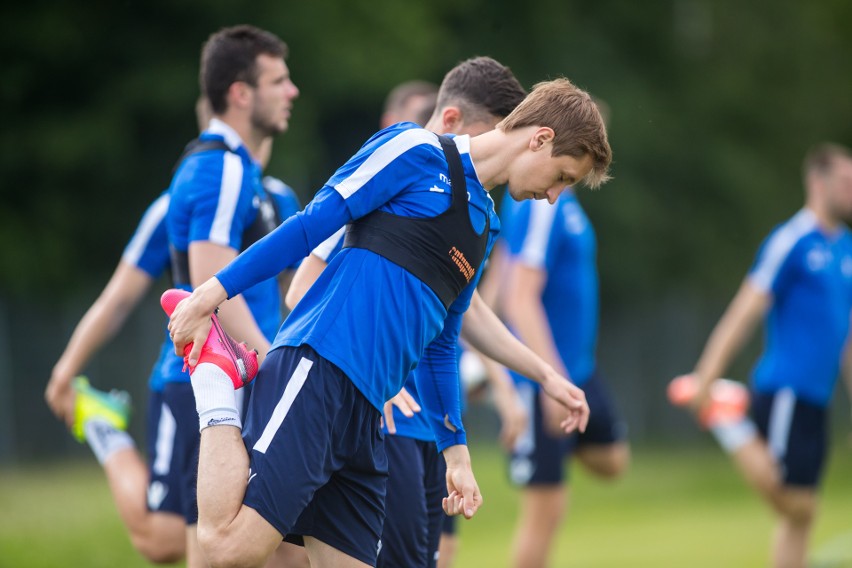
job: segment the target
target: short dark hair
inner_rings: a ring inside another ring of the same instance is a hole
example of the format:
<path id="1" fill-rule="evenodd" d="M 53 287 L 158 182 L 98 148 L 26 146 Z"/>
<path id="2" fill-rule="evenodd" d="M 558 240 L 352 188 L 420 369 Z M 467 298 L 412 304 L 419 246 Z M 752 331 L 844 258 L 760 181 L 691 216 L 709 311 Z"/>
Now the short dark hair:
<path id="1" fill-rule="evenodd" d="M 283 58 L 287 57 L 287 45 L 273 33 L 248 25 L 238 25 L 232 27 L 224 28 L 211 35 L 202 47 L 199 79 L 202 95 L 207 96 L 214 114 L 224 113 L 227 109 L 227 91 L 234 82 L 243 81 L 255 87 L 258 78 L 257 57 L 262 54 Z"/>
<path id="2" fill-rule="evenodd" d="M 803 175 L 806 181 L 809 175 L 814 174 L 824 176 L 830 173 L 834 165 L 836 159 L 852 159 L 852 152 L 847 148 L 837 144 L 824 142 L 812 147 L 806 154 L 803 164 Z"/>
<path id="3" fill-rule="evenodd" d="M 469 121 L 485 120 L 492 117 L 505 118 L 526 97 L 526 92 L 510 69 L 490 57 L 480 56 L 462 61 L 446 74 L 440 86 L 436 108 L 441 109 L 451 105 L 458 105 Z"/>
<path id="4" fill-rule="evenodd" d="M 431 97 L 436 95 L 438 91 L 438 87 L 433 83 L 421 80 L 412 80 L 401 83 L 392 89 L 388 94 L 385 100 L 384 107 L 384 112 L 399 112 L 404 108 L 409 99 L 413 97 Z"/>

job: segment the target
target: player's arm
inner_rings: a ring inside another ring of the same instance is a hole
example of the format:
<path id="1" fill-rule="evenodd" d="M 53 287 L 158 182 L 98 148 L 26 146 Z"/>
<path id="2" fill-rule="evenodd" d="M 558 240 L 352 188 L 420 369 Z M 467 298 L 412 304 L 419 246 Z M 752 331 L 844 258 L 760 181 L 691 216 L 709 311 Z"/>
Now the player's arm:
<path id="1" fill-rule="evenodd" d="M 294 274 L 285 298 L 285 303 L 291 311 L 319 277 L 328 264 L 318 256 L 314 254 L 310 254 L 304 260 Z"/>
<path id="2" fill-rule="evenodd" d="M 699 410 L 707 403 L 710 384 L 725 373 L 731 362 L 752 336 L 757 326 L 772 305 L 773 298 L 771 293 L 760 288 L 747 278 L 742 285 L 711 333 L 694 370 L 698 383 L 698 391 L 691 404 L 694 409 Z"/>
<path id="3" fill-rule="evenodd" d="M 513 335 L 478 295 L 474 293 L 470 307 L 465 314 L 461 334 L 466 343 L 492 361 L 485 366 L 497 363 L 533 380 L 540 383 L 550 399 L 562 409 L 552 413 L 554 429 L 569 432 L 578 427 L 584 431 L 588 418 L 588 407 L 582 390 L 569 382 L 567 372 L 563 375 L 532 349 Z M 504 381 L 505 372 L 497 365 L 489 374 L 492 386 L 501 387 L 500 383 Z M 506 404 L 516 408 L 516 393 L 510 398 L 507 392 Z M 511 420 L 516 422 L 520 419 L 513 410 Z M 563 426 L 562 422 L 567 414 L 570 420 Z M 564 367 L 557 355 L 560 366 Z"/>
<path id="4" fill-rule="evenodd" d="M 113 337 L 122 326 L 133 309 L 145 295 L 154 280 L 151 275 L 134 265 L 122 260 L 117 267 L 106 286 L 97 299 L 87 311 L 76 327 L 65 349 L 53 369 L 45 393 L 46 402 L 56 416 L 70 426 L 74 419 L 74 397 L 71 387 L 71 382 L 74 376 L 81 372 L 92 356 L 96 352 Z"/>
<path id="5" fill-rule="evenodd" d="M 529 416 L 511 377 L 504 366 L 487 357 L 481 356 L 481 360 L 485 369 L 486 378 L 491 388 L 495 407 L 500 418 L 501 428 L 499 439 L 504 448 L 508 450 L 513 448 L 518 438 L 528 427 Z"/>

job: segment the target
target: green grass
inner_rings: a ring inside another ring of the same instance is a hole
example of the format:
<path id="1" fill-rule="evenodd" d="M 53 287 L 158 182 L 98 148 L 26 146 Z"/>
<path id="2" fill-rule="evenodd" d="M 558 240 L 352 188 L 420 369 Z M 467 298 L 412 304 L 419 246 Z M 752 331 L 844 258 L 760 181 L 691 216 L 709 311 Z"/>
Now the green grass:
<path id="1" fill-rule="evenodd" d="M 552 567 L 742 567 L 765 566 L 773 519 L 767 508 L 748 490 L 721 452 L 710 446 L 698 449 L 636 450 L 629 474 L 616 484 L 599 483 L 574 467 L 570 511 L 559 534 Z M 148 566 L 132 548 L 111 501 L 103 473 L 93 462 L 84 462 L 0 470 L 0 565 L 19 568 L 63 566 L 100 567 L 139 567 Z M 461 546 L 456 567 L 500 567 L 508 563 L 518 493 L 506 483 L 504 459 L 498 450 L 491 447 L 474 448 L 474 465 L 486 502 L 474 521 L 460 521 Z M 815 559 L 821 555 L 836 562 L 813 563 L 821 568 L 852 565 L 852 451 L 838 446 L 829 465 L 820 514 L 813 537 Z"/>

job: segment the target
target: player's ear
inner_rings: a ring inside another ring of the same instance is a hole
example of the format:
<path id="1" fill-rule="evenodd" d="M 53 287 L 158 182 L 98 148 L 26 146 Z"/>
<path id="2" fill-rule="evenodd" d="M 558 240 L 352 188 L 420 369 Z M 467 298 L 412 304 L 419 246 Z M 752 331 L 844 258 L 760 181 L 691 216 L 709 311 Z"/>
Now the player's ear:
<path id="1" fill-rule="evenodd" d="M 252 94 L 252 87 L 247 83 L 243 81 L 236 81 L 229 86 L 227 94 L 228 106 L 238 108 L 244 108 L 248 106 L 251 100 Z"/>
<path id="2" fill-rule="evenodd" d="M 459 130 L 463 123 L 463 118 L 461 110 L 455 106 L 446 106 L 441 112 L 441 121 L 444 132 L 447 133 L 459 134 Z"/>
<path id="3" fill-rule="evenodd" d="M 548 144 L 546 143 L 552 143 L 555 136 L 555 133 L 551 127 L 539 127 L 532 135 L 529 146 L 532 151 L 536 151 L 540 150 Z"/>

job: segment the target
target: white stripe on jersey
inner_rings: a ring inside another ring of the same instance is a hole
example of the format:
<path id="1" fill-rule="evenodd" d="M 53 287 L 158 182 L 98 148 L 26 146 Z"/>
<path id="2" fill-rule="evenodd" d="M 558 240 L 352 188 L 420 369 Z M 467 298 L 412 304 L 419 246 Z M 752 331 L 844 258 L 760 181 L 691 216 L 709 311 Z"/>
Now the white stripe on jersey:
<path id="1" fill-rule="evenodd" d="M 127 263 L 137 266 L 152 236 L 159 225 L 164 219 L 168 210 L 170 197 L 167 193 L 155 200 L 145 213 L 142 218 L 135 234 L 125 249 L 122 258 Z"/>
<path id="2" fill-rule="evenodd" d="M 319 258 L 328 264 L 328 257 L 335 248 L 339 241 L 344 237 L 346 226 L 343 226 L 332 235 L 316 247 L 313 250 L 311 254 Z"/>
<path id="3" fill-rule="evenodd" d="M 176 420 L 174 416 L 167 405 L 164 402 L 161 407 L 160 419 L 158 425 L 156 443 L 156 458 L 152 466 L 153 473 L 160 475 L 165 475 L 169 473 L 174 447 L 176 432 Z"/>
<path id="4" fill-rule="evenodd" d="M 302 357 L 296 369 L 288 382 L 283 394 L 273 411 L 271 418 L 264 428 L 263 432 L 253 447 L 253 449 L 265 454 L 271 443 L 274 436 L 280 428 L 294 401 L 304 384 L 312 367 L 313 362 L 306 358 Z"/>
<path id="5" fill-rule="evenodd" d="M 241 189 L 243 174 L 242 159 L 237 154 L 226 151 L 223 155 L 223 167 L 219 198 L 215 215 L 209 235 L 209 241 L 224 246 L 230 246 L 230 238 L 231 228 Z"/>
<path id="6" fill-rule="evenodd" d="M 262 179 L 262 184 L 265 189 L 270 192 L 278 195 L 285 196 L 294 192 L 286 183 L 279 179 L 272 176 L 264 176 Z"/>
<path id="7" fill-rule="evenodd" d="M 750 282 L 764 292 L 770 292 L 775 279 L 783 263 L 798 241 L 816 227 L 817 221 L 813 213 L 804 208 L 780 228 L 774 234 L 766 245 L 758 263 L 752 271 L 749 277 Z"/>
<path id="8" fill-rule="evenodd" d="M 533 200 L 530 205 L 530 216 L 527 230 L 521 250 L 518 256 L 523 263 L 532 267 L 539 268 L 544 266 L 552 228 L 558 205 L 552 205 L 546 200 Z"/>
<path id="9" fill-rule="evenodd" d="M 418 145 L 427 144 L 440 148 L 440 144 L 436 136 L 430 132 L 419 128 L 404 131 L 379 147 L 358 167 L 354 173 L 335 186 L 334 189 L 345 199 L 349 198 L 381 171 L 402 154 Z"/>

